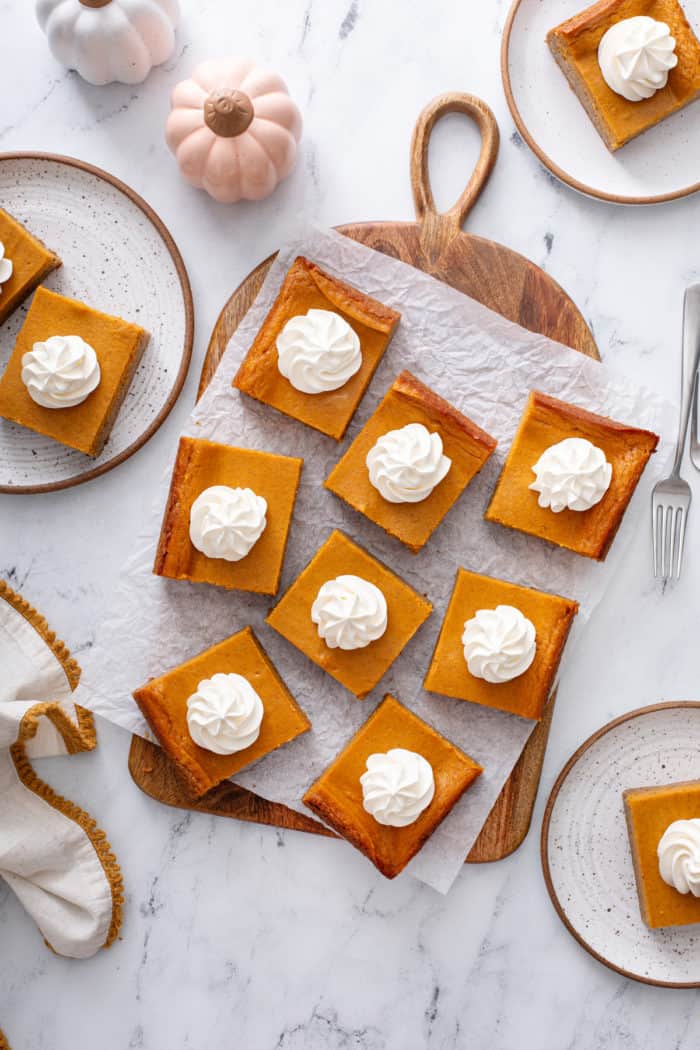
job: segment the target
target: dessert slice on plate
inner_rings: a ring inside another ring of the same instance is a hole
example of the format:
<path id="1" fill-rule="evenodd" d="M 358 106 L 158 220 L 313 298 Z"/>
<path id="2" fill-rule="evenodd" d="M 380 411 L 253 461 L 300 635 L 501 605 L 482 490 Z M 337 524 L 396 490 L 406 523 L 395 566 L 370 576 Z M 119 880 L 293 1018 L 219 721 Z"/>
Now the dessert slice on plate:
<path id="1" fill-rule="evenodd" d="M 388 694 L 383 701 L 331 764 L 304 795 L 303 802 L 325 822 L 365 855 L 386 878 L 393 878 L 403 870 L 470 785 L 482 772 L 481 766 Z"/>
<path id="2" fill-rule="evenodd" d="M 141 327 L 41 287 L 36 292 L 0 383 L 0 416 L 94 457 L 102 452 L 150 335 Z"/>
<path id="3" fill-rule="evenodd" d="M 600 0 L 547 33 L 547 42 L 553 55 L 608 148 L 614 152 L 635 137 L 700 97 L 700 44 L 678 0 Z"/>
<path id="4" fill-rule="evenodd" d="M 539 392 L 531 392 L 486 515 L 488 520 L 534 535 L 593 559 L 604 560 L 620 525 L 627 507 L 649 458 L 656 448 L 659 438 L 655 433 L 622 424 Z"/>
<path id="5" fill-rule="evenodd" d="M 364 698 L 377 684 L 432 611 L 432 604 L 377 560 L 339 531 L 334 531 L 269 614 L 267 623 L 360 699 Z"/>
<path id="6" fill-rule="evenodd" d="M 0 325 L 4 322 L 10 315 L 48 275 L 52 271 L 61 266 L 61 259 L 8 213 L 0 208 Z"/>
<path id="7" fill-rule="evenodd" d="M 183 782 L 194 797 L 198 797 L 247 766 L 294 739 L 310 728 L 310 722 L 291 695 L 250 627 L 246 628 L 134 691 L 134 698 L 162 747 L 174 763 Z"/>
<path id="8" fill-rule="evenodd" d="M 633 788 L 622 792 L 642 918 L 651 929 L 700 923 L 700 780 L 652 787 Z"/>
<path id="9" fill-rule="evenodd" d="M 237 373 L 233 385 L 246 394 L 338 440 L 342 437 L 384 353 L 400 319 L 399 313 L 324 271 L 304 257 L 298 257 L 288 272 L 277 297 Z"/>
<path id="10" fill-rule="evenodd" d="M 380 404 L 327 478 L 325 486 L 415 552 L 421 549 L 498 444 L 493 438 L 408 372 L 404 371 L 397 377 Z"/>
<path id="11" fill-rule="evenodd" d="M 230 446 L 202 439 L 182 437 L 179 443 L 153 571 L 156 575 L 271 595 L 277 593 L 303 461 L 298 458 Z"/>
<path id="12" fill-rule="evenodd" d="M 424 685 L 429 691 L 503 710 L 531 719 L 540 719 L 551 691 L 563 651 L 578 605 L 577 601 L 459 569 L 455 584 Z"/>

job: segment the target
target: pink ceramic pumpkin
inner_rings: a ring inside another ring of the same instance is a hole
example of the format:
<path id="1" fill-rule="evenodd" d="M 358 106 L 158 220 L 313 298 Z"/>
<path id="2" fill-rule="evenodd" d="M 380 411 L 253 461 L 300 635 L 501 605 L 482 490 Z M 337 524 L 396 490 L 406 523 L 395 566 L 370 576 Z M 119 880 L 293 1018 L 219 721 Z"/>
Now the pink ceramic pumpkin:
<path id="1" fill-rule="evenodd" d="M 189 79 L 179 83 L 172 93 L 172 109 L 166 125 L 166 142 L 175 155 L 184 178 L 194 186 L 205 189 L 212 197 L 221 202 L 233 202 L 243 199 L 255 200 L 267 197 L 293 169 L 302 123 L 299 110 L 289 96 L 284 81 L 276 74 L 239 58 L 207 61 L 197 66 Z"/>

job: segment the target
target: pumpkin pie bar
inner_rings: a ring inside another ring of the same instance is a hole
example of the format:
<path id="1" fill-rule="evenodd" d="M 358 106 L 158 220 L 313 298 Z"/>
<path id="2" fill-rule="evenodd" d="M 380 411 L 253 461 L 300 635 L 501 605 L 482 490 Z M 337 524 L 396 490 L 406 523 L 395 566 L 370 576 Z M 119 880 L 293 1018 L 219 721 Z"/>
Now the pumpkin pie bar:
<path id="1" fill-rule="evenodd" d="M 267 623 L 361 700 L 374 688 L 432 611 L 432 604 L 367 552 L 339 531 L 334 531 L 269 614 Z"/>
<path id="2" fill-rule="evenodd" d="M 10 315 L 53 270 L 61 266 L 61 259 L 7 212 L 0 208 L 0 326 Z"/>
<path id="3" fill-rule="evenodd" d="M 482 772 L 481 766 L 393 697 L 388 695 L 332 763 L 304 795 L 303 801 L 313 812 L 366 856 L 386 878 L 392 879 L 402 871 L 468 788 Z M 403 774 L 398 785 L 398 770 Z"/>
<path id="4" fill-rule="evenodd" d="M 238 371 L 233 383 L 240 391 L 337 440 L 341 439 L 384 353 L 400 319 L 399 313 L 324 271 L 311 261 L 301 256 L 294 261 L 271 308 Z"/>
<path id="5" fill-rule="evenodd" d="M 564 647 L 579 605 L 576 601 L 475 573 L 460 568 L 424 684 L 428 691 L 502 710 L 530 719 L 540 720 L 551 692 Z"/>
<path id="6" fill-rule="evenodd" d="M 277 593 L 303 463 L 302 459 L 236 447 L 197 438 L 182 437 L 179 443 L 153 571 L 156 575 L 270 595 Z"/>
<path id="7" fill-rule="evenodd" d="M 324 482 L 326 487 L 415 552 L 421 549 L 496 447 L 497 441 L 408 372 L 404 371 L 396 379 L 373 414 Z"/>
<path id="8" fill-rule="evenodd" d="M 486 515 L 488 520 L 541 538 L 585 556 L 601 561 L 605 559 L 642 473 L 659 440 L 657 435 L 649 431 L 625 425 L 539 392 L 531 392 Z"/>
<path id="9" fill-rule="evenodd" d="M 678 0 L 601 0 L 551 30 L 547 36 L 547 42 L 554 57 L 606 145 L 612 152 L 700 97 L 700 44 Z"/>
<path id="10" fill-rule="evenodd" d="M 700 923 L 700 780 L 659 786 L 628 789 L 622 793 L 642 918 L 651 929 Z"/>
<path id="11" fill-rule="evenodd" d="M 0 383 L 0 416 L 94 457 L 102 451 L 150 336 L 141 327 L 41 287 L 36 292 Z"/>
<path id="12" fill-rule="evenodd" d="M 223 781 L 310 729 L 310 722 L 291 695 L 251 628 L 246 628 L 135 690 L 133 696 L 157 739 L 174 764 L 183 783 L 191 795 L 199 797 Z"/>

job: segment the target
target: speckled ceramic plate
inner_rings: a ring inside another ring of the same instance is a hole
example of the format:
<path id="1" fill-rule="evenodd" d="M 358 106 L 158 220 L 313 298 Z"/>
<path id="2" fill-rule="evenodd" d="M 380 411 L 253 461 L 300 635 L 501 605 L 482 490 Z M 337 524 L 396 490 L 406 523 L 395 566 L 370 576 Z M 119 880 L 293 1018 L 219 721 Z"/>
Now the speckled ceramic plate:
<path id="1" fill-rule="evenodd" d="M 501 55 L 502 78 L 509 107 L 520 134 L 542 163 L 559 179 L 583 193 L 616 203 L 637 204 L 657 203 L 688 195 L 700 190 L 700 100 L 660 123 L 613 154 L 608 150 L 549 51 L 545 38 L 550 29 L 591 5 L 592 0 L 514 0 L 504 30 Z M 696 33 L 700 35 L 700 0 L 682 0 L 683 8 Z"/>
<path id="2" fill-rule="evenodd" d="M 48 276 L 45 285 L 106 312 L 139 323 L 152 335 L 102 454 L 94 459 L 5 420 L 0 420 L 0 491 L 16 493 L 48 491 L 68 487 L 97 476 L 123 462 L 149 439 L 168 415 L 182 387 L 191 356 L 193 333 L 193 307 L 188 277 L 179 251 L 161 220 L 134 191 L 105 172 L 70 158 L 35 154 L 0 154 L 0 204 L 61 256 L 64 265 Z M 0 370 L 4 370 L 30 299 L 0 327 Z"/>
<path id="3" fill-rule="evenodd" d="M 559 916 L 577 941 L 601 962 L 624 975 L 646 983 L 674 987 L 700 987 L 700 925 L 651 931 L 643 922 L 640 913 L 622 799 L 624 788 L 657 785 L 700 778 L 700 702 L 673 702 L 637 709 L 615 720 L 591 736 L 572 756 L 556 781 L 546 807 L 541 842 L 543 870 L 547 886 Z"/>

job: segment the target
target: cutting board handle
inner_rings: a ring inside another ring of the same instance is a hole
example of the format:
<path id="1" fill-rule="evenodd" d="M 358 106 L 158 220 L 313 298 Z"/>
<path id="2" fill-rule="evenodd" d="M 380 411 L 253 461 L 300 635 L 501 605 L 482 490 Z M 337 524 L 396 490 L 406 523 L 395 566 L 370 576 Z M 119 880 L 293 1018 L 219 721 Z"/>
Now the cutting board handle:
<path id="1" fill-rule="evenodd" d="M 433 262 L 441 257 L 455 236 L 460 233 L 467 216 L 480 194 L 495 164 L 499 146 L 499 129 L 493 113 L 486 103 L 474 95 L 452 92 L 437 96 L 423 109 L 415 125 L 411 145 L 411 179 L 416 215 L 421 227 L 420 240 L 424 253 Z M 448 211 L 441 213 L 436 209 L 429 176 L 428 151 L 430 136 L 437 121 L 447 113 L 462 113 L 475 121 L 481 133 L 481 152 L 469 182 L 456 202 Z"/>

